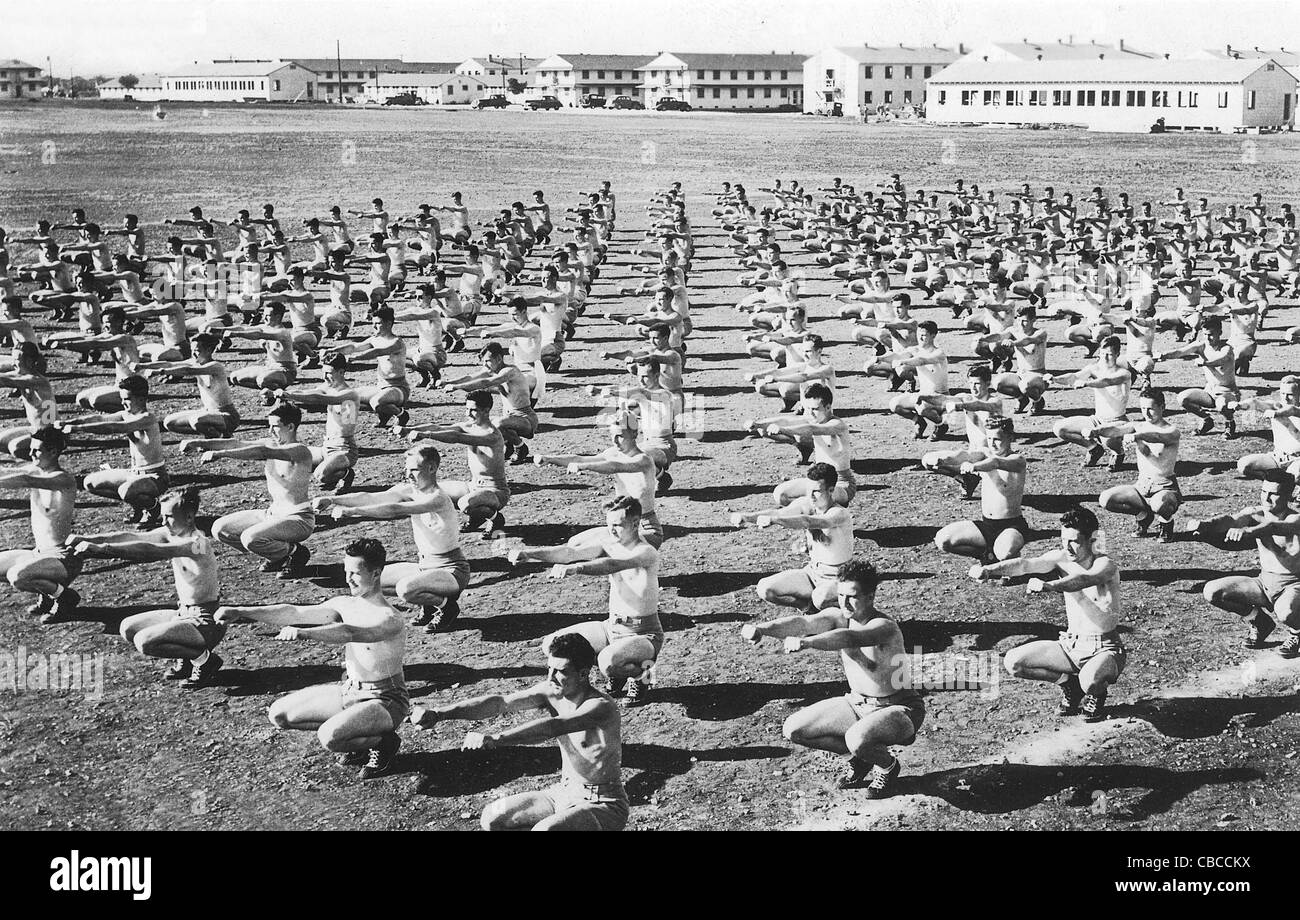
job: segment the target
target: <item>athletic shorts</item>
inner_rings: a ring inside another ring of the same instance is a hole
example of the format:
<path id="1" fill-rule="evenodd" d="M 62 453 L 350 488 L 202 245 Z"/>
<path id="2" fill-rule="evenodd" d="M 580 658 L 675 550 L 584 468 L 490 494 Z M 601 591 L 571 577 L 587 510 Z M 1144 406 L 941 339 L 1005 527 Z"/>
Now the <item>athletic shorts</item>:
<path id="1" fill-rule="evenodd" d="M 228 628 L 227 624 L 219 624 L 213 619 L 215 611 L 220 605 L 219 600 L 200 604 L 182 605 L 178 609 L 179 619 L 187 622 L 194 626 L 203 638 L 206 650 L 210 651 L 214 649 L 227 633 Z"/>
<path id="2" fill-rule="evenodd" d="M 422 349 L 416 352 L 413 360 L 417 365 L 422 359 L 431 358 L 435 364 L 441 366 L 447 364 L 447 354 L 445 349 L 441 346 Z"/>
<path id="3" fill-rule="evenodd" d="M 1172 492 L 1180 504 L 1182 500 L 1181 491 L 1177 479 L 1160 477 L 1148 479 L 1139 479 L 1136 485 L 1136 490 L 1145 500 L 1150 501 L 1162 493 Z"/>
<path id="4" fill-rule="evenodd" d="M 922 697 L 915 690 L 904 690 L 886 697 L 873 697 L 851 692 L 844 696 L 860 721 L 881 712 L 899 711 L 911 721 L 915 734 L 923 723 L 926 712 Z M 902 743 L 910 744 L 910 741 Z"/>
<path id="5" fill-rule="evenodd" d="M 1300 576 L 1262 571 L 1255 580 L 1271 605 L 1275 605 L 1283 593 L 1292 588 L 1300 588 Z"/>
<path id="6" fill-rule="evenodd" d="M 236 407 L 232 405 L 218 407 L 218 412 L 226 418 L 226 437 L 232 439 L 241 422 L 241 417 Z"/>
<path id="7" fill-rule="evenodd" d="M 995 519 L 983 518 L 974 522 L 988 548 L 992 549 L 995 542 L 1001 534 L 1009 530 L 1016 530 L 1028 541 L 1031 531 L 1022 515 L 1006 519 Z"/>
<path id="8" fill-rule="evenodd" d="M 514 410 L 504 415 L 497 424 L 499 428 L 508 429 L 517 433 L 524 437 L 531 438 L 535 434 L 538 423 L 536 413 L 531 409 L 525 410 Z"/>
<path id="9" fill-rule="evenodd" d="M 159 495 L 163 494 L 169 488 L 170 482 L 169 474 L 165 468 L 156 468 L 136 469 L 132 468 L 129 472 L 139 478 L 152 480 L 155 484 L 158 490 Z"/>
<path id="10" fill-rule="evenodd" d="M 657 467 L 661 470 L 667 467 L 677 460 L 678 453 L 675 439 L 652 439 L 640 445 L 643 451 L 653 459 Z"/>
<path id="11" fill-rule="evenodd" d="M 665 634 L 657 614 L 640 618 L 612 619 L 602 624 L 605 628 L 607 637 L 610 643 L 624 639 L 639 637 L 649 639 L 653 647 L 653 656 L 656 660 L 665 642 Z"/>
<path id="12" fill-rule="evenodd" d="M 84 559 L 74 554 L 71 546 L 63 546 L 44 550 L 38 549 L 31 551 L 38 557 L 44 559 L 56 559 L 61 562 L 70 582 L 79 575 L 84 565 Z"/>
<path id="13" fill-rule="evenodd" d="M 555 816 L 579 812 L 590 821 L 591 827 L 585 829 L 604 831 L 622 831 L 628 820 L 630 808 L 626 793 L 621 783 L 597 784 L 580 784 L 574 781 L 556 784 L 540 793 L 549 801 Z"/>
<path id="14" fill-rule="evenodd" d="M 346 677 L 340 682 L 341 700 L 344 709 L 369 701 L 378 701 L 389 714 L 395 731 L 409 715 L 411 710 L 409 696 L 404 684 L 404 678 L 401 674 L 375 682 L 359 682 Z"/>
<path id="15" fill-rule="evenodd" d="M 471 573 L 470 566 L 462 551 L 458 548 L 449 553 L 431 554 L 421 557 L 418 564 L 421 571 L 446 571 L 453 575 L 459 587 L 462 591 L 468 587 Z"/>
<path id="16" fill-rule="evenodd" d="M 1061 648 L 1074 667 L 1076 673 L 1092 659 L 1101 654 L 1109 652 L 1114 655 L 1118 669 L 1122 673 L 1126 660 L 1126 651 L 1116 631 L 1103 634 L 1073 634 L 1066 632 L 1061 632 L 1058 641 Z"/>
<path id="17" fill-rule="evenodd" d="M 816 609 L 823 609 L 836 599 L 837 592 L 839 565 L 810 561 L 801 571 L 809 580 L 812 590 L 812 603 Z"/>

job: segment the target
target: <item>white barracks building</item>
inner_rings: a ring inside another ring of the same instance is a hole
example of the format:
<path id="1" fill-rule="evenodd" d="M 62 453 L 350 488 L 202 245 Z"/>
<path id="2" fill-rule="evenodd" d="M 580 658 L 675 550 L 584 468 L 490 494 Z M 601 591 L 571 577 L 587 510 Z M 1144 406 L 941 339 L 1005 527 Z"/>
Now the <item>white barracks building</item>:
<path id="1" fill-rule="evenodd" d="M 287 60 L 251 61 L 220 61 L 181 68 L 162 75 L 162 98 L 170 101 L 233 102 L 256 101 L 313 101 L 317 96 L 317 74 L 296 62 Z"/>
<path id="2" fill-rule="evenodd" d="M 1229 132 L 1251 129 L 1293 127 L 1295 119 L 1296 77 L 1274 61 L 1265 59 L 1195 60 L 1093 58 L 1081 60 L 984 60 L 972 53 L 928 81 L 927 120 L 938 123 L 1076 125 L 1099 131 L 1146 132 L 1161 119 L 1166 129 Z"/>

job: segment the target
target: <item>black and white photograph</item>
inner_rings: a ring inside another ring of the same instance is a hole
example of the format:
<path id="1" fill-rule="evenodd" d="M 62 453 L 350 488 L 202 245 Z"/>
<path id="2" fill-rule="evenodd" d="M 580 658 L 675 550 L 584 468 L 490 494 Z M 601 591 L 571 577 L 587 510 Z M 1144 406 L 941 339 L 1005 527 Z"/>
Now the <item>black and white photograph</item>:
<path id="1" fill-rule="evenodd" d="M 1126 832 L 1086 874 L 1097 895 L 1196 894 L 1222 909 L 1286 879 L 1251 862 L 1251 832 L 1300 831 L 1300 145 L 1296 132 L 1300 18 L 1284 0 L 824 0 L 535 0 L 486 4 L 317 0 L 5 0 L 0 13 L 0 830 L 42 831 L 36 889 L 148 901 L 169 873 L 112 844 L 120 834 L 163 859 L 175 831 L 224 831 L 272 853 L 281 830 L 328 854 L 351 831 L 906 831 L 1031 833 L 1018 860 L 1038 875 L 1075 861 L 1053 853 L 1060 832 Z"/>

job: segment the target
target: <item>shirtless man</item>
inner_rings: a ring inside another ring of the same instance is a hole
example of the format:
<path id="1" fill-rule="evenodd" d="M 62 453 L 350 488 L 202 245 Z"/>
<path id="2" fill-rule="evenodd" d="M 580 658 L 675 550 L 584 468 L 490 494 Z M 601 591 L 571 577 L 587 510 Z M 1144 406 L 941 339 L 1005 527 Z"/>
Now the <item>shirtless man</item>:
<path id="1" fill-rule="evenodd" d="M 542 651 L 550 654 L 551 643 L 559 636 L 576 633 L 588 641 L 597 655 L 597 665 L 610 681 L 611 694 L 617 695 L 626 688 L 628 705 L 640 705 L 648 700 L 654 664 L 664 644 L 664 631 L 658 615 L 660 553 L 641 536 L 641 503 L 629 496 L 620 496 L 605 503 L 606 531 L 598 540 L 582 535 L 556 547 L 510 549 L 507 558 L 510 563 L 531 562 L 551 564 L 550 578 L 561 579 L 574 575 L 609 576 L 609 617 L 603 622 L 586 622 L 554 632 L 542 640 Z"/>
<path id="2" fill-rule="evenodd" d="M 1094 390 L 1095 408 L 1093 416 L 1087 419 L 1069 418 L 1057 422 L 1052 426 L 1055 436 L 1066 442 L 1089 448 L 1089 454 L 1083 465 L 1086 469 L 1095 466 L 1108 449 L 1112 454 L 1111 471 L 1117 470 L 1123 462 L 1123 437 L 1101 434 L 1112 427 L 1125 424 L 1128 411 L 1128 401 L 1133 378 L 1128 368 L 1119 362 L 1121 340 L 1112 334 L 1101 343 L 1099 360 L 1072 373 L 1046 376 L 1050 383 Z"/>
<path id="3" fill-rule="evenodd" d="M 525 745 L 556 739 L 561 753 L 561 782 L 543 791 L 520 793 L 496 800 L 485 808 L 480 822 L 484 830 L 587 831 L 618 831 L 625 827 L 630 809 L 621 778 L 621 716 L 615 702 L 590 684 L 590 671 L 597 658 L 591 643 L 581 635 L 568 633 L 553 637 L 547 655 L 548 679 L 518 693 L 486 695 L 438 707 L 415 708 L 410 719 L 419 728 L 431 728 L 441 721 L 461 719 L 478 721 L 522 711 L 541 710 L 546 716 L 496 733 L 468 732 L 462 746 L 466 750 L 485 750 L 515 744 Z"/>
<path id="4" fill-rule="evenodd" d="M 462 390 L 469 394 L 477 392 L 497 392 L 502 396 L 503 414 L 495 426 L 506 439 L 506 459 L 517 465 L 527 462 L 530 449 L 523 439 L 533 437 L 537 427 L 537 416 L 532 407 L 528 384 L 519 368 L 505 363 L 505 351 L 498 342 L 492 341 L 483 346 L 478 353 L 484 370 L 463 377 L 445 380 L 443 385 L 449 390 Z"/>
<path id="5" fill-rule="evenodd" d="M 1148 389 L 1140 393 L 1139 405 L 1143 421 L 1107 426 L 1097 433 L 1101 437 L 1123 436 L 1126 445 L 1136 449 L 1138 480 L 1135 485 L 1111 487 L 1099 496 L 1099 506 L 1108 511 L 1136 516 L 1138 528 L 1134 536 L 1145 537 L 1151 524 L 1158 521 L 1159 540 L 1164 543 L 1172 542 L 1174 535 L 1173 517 L 1181 503 L 1182 498 L 1176 476 L 1181 433 L 1178 427 L 1165 417 L 1165 398 L 1162 390 Z"/>
<path id="6" fill-rule="evenodd" d="M 361 395 L 345 380 L 349 359 L 341 354 L 334 354 L 327 362 L 326 379 L 323 384 L 295 391 L 277 390 L 275 396 L 281 402 L 326 412 L 324 439 L 320 447 L 311 447 L 313 466 L 313 480 L 322 491 L 348 490 L 354 481 L 358 450 L 355 433 L 357 428 Z"/>
<path id="7" fill-rule="evenodd" d="M 975 564 L 970 571 L 971 577 L 979 581 L 1030 574 L 1026 594 L 1063 593 L 1068 627 L 1058 640 L 1040 640 L 1021 645 L 1007 653 L 1003 662 L 1010 676 L 1060 684 L 1063 696 L 1058 712 L 1064 716 L 1081 712 L 1087 722 L 1104 721 L 1107 690 L 1120 677 L 1127 656 L 1117 630 L 1121 619 L 1120 568 L 1097 545 L 1099 522 L 1089 510 L 1076 507 L 1061 517 L 1061 548 L 1035 557 L 1020 557 L 990 565 Z M 1055 576 L 1049 581 L 1037 576 Z"/>
<path id="8" fill-rule="evenodd" d="M 74 611 L 80 600 L 78 592 L 68 586 L 80 571 L 82 564 L 66 544 L 74 519 L 77 487 L 75 477 L 60 466 L 60 458 L 67 440 L 59 428 L 46 426 L 35 429 L 30 437 L 30 465 L 0 473 L 0 490 L 29 489 L 29 517 L 35 548 L 0 551 L 0 576 L 17 590 L 37 595 L 38 599 L 26 612 L 39 617 L 42 624 L 57 622 Z"/>
<path id="9" fill-rule="evenodd" d="M 46 375 L 46 360 L 36 343 L 28 341 L 18 344 L 14 351 L 15 369 L 0 374 L 0 387 L 14 388 L 23 401 L 27 425 L 0 429 L 0 453 L 20 459 L 30 459 L 30 443 L 33 432 L 43 427 L 56 425 L 58 421 L 58 406 L 53 388 Z"/>
<path id="10" fill-rule="evenodd" d="M 214 650 L 228 629 L 213 619 L 220 600 L 219 570 L 213 541 L 197 529 L 195 519 L 200 503 L 200 487 L 190 486 L 178 492 L 168 493 L 161 500 L 163 526 L 141 534 L 124 531 L 70 536 L 69 541 L 78 558 L 120 559 L 132 563 L 171 561 L 178 602 L 175 608 L 155 610 L 126 617 L 120 625 L 121 637 L 145 656 L 174 659 L 163 678 L 178 681 L 181 689 L 192 690 L 212 685 L 224 662 Z"/>
<path id="11" fill-rule="evenodd" d="M 892 373 L 902 376 L 914 375 L 918 382 L 917 392 L 913 394 L 901 393 L 891 399 L 888 406 L 890 412 L 913 421 L 916 426 L 915 439 L 924 435 L 927 421 L 936 424 L 931 440 L 938 440 L 949 431 L 941 408 L 948 394 L 948 359 L 946 353 L 936 344 L 937 326 L 933 321 L 926 320 L 917 325 L 918 344 L 881 357 L 876 366 L 885 365 Z"/>
<path id="12" fill-rule="evenodd" d="M 756 644 L 768 637 L 782 640 L 786 652 L 820 651 L 839 652 L 850 692 L 839 698 L 825 700 L 787 717 L 782 732 L 790 742 L 849 757 L 848 772 L 837 781 L 841 789 L 865 788 L 869 799 L 885 798 L 902 768 L 897 758 L 890 755 L 889 747 L 911 745 L 926 715 L 923 700 L 913 687 L 902 631 L 894 618 L 876 608 L 876 593 L 880 578 L 875 566 L 861 556 L 843 563 L 835 579 L 836 608 L 808 614 L 785 617 L 763 624 L 746 624 L 740 628 L 743 638 Z"/>
<path id="13" fill-rule="evenodd" d="M 274 405 L 274 391 L 290 386 L 297 378 L 298 368 L 292 330 L 283 324 L 286 308 L 280 301 L 269 301 L 263 309 L 263 324 L 227 330 L 225 336 L 233 338 L 252 339 L 263 343 L 265 357 L 262 363 L 240 368 L 229 375 L 230 383 L 260 390 L 264 406 Z"/>
<path id="14" fill-rule="evenodd" d="M 808 553 L 809 562 L 803 569 L 783 571 L 761 579 L 756 587 L 759 598 L 775 605 L 800 608 L 809 613 L 826 608 L 834 603 L 838 568 L 849 560 L 853 552 L 853 518 L 848 510 L 834 501 L 834 493 L 838 478 L 835 469 L 827 463 L 816 463 L 809 467 L 807 493 L 804 497 L 795 499 L 787 506 L 746 513 L 732 513 L 730 522 L 737 527 L 753 524 L 762 529 L 775 525 L 804 532 L 793 546 Z"/>
<path id="15" fill-rule="evenodd" d="M 656 481 L 656 468 L 653 460 L 637 444 L 639 418 L 636 413 L 622 409 L 610 419 L 608 427 L 611 446 L 595 455 L 561 454 L 535 454 L 533 460 L 538 465 L 545 464 L 564 467 L 571 473 L 587 471 L 609 475 L 614 478 L 615 496 L 627 496 L 637 499 L 642 508 L 641 533 L 646 542 L 658 550 L 665 536 L 655 509 Z M 584 532 L 578 537 L 596 539 L 604 533 L 604 528 L 598 527 Z"/>
<path id="16" fill-rule="evenodd" d="M 441 457 L 435 446 L 427 445 L 410 448 L 405 455 L 406 482 L 381 492 L 317 499 L 314 504 L 316 513 L 327 513 L 335 520 L 398 520 L 409 517 L 418 556 L 418 563 L 390 563 L 385 569 L 382 581 L 383 591 L 395 594 L 404 603 L 423 608 L 410 624 L 433 632 L 446 629 L 460 614 L 459 598 L 469 584 L 470 567 L 460 547 L 456 506 L 440 486 L 437 478 Z"/>
<path id="17" fill-rule="evenodd" d="M 1197 435 L 1206 435 L 1214 429 L 1214 421 L 1211 413 L 1217 410 L 1224 418 L 1226 439 L 1236 438 L 1235 407 L 1239 399 L 1235 368 L 1236 364 L 1235 350 L 1231 344 L 1224 341 L 1222 335 L 1222 319 L 1217 316 L 1208 316 L 1201 322 L 1204 338 L 1156 355 L 1154 360 L 1159 361 L 1175 358 L 1195 357 L 1205 376 L 1205 385 L 1200 388 L 1190 388 L 1181 392 L 1177 398 L 1183 407 L 1203 420 Z"/>
<path id="18" fill-rule="evenodd" d="M 800 450 L 801 460 L 827 464 L 835 469 L 837 476 L 833 497 L 837 505 L 848 506 L 857 492 L 857 484 L 851 469 L 852 453 L 848 423 L 834 414 L 832 389 L 821 384 L 811 384 L 802 397 L 802 416 L 781 415 L 754 421 L 749 425 L 752 430 L 775 441 L 793 443 Z M 788 506 L 792 501 L 810 496 L 813 485 L 811 480 L 798 476 L 775 487 L 774 498 L 780 507 Z"/>
<path id="19" fill-rule="evenodd" d="M 491 420 L 492 397 L 490 393 L 480 390 L 466 393 L 466 419 L 456 425 L 446 426 L 433 423 L 398 429 L 398 435 L 405 434 L 413 444 L 423 439 L 465 445 L 467 465 L 470 475 L 470 481 L 442 481 L 440 488 L 468 518 L 463 530 L 483 530 L 485 538 L 500 531 L 506 526 L 503 511 L 511 495 L 505 472 L 506 441 L 502 432 Z"/>
<path id="20" fill-rule="evenodd" d="M 1043 394 L 1049 385 L 1046 375 L 1047 329 L 1036 329 L 1037 311 L 1032 305 L 1022 305 L 1015 310 L 1016 325 L 1004 334 L 1005 343 L 1011 348 L 1016 368 L 1015 372 L 1002 374 L 993 381 L 996 392 L 1019 399 L 1018 411 L 1023 412 L 1032 406 L 1031 414 L 1036 415 L 1043 411 L 1045 403 Z"/>
<path id="21" fill-rule="evenodd" d="M 376 414 L 376 427 L 385 428 L 394 420 L 399 427 L 407 423 L 410 417 L 406 405 L 411 391 L 406 376 L 406 344 L 393 330 L 395 312 L 387 305 L 374 308 L 370 314 L 375 327 L 374 334 L 360 343 L 346 342 L 327 346 L 327 355 L 346 355 L 351 362 L 376 360 L 376 384 L 358 389 L 359 400 Z"/>
<path id="22" fill-rule="evenodd" d="M 282 579 L 300 576 L 311 551 L 304 545 L 314 531 L 315 521 L 309 496 L 313 459 L 310 447 L 298 440 L 302 413 L 295 405 L 283 404 L 276 406 L 266 418 L 270 437 L 257 443 L 231 439 L 198 439 L 182 442 L 183 453 L 201 452 L 200 463 L 207 464 L 218 460 L 263 461 L 268 492 L 272 501 L 268 509 L 237 511 L 217 519 L 210 530 L 214 538 L 242 552 L 263 557 L 262 572 L 274 572 Z"/>
<path id="23" fill-rule="evenodd" d="M 421 284 L 416 286 L 420 301 L 419 305 L 394 314 L 394 322 L 415 322 L 417 338 L 417 350 L 410 364 L 420 376 L 422 386 L 426 389 L 431 389 L 441 383 L 442 368 L 449 362 L 444 338 L 446 334 L 444 322 L 446 315 L 442 307 L 435 302 L 433 285 Z"/>
<path id="24" fill-rule="evenodd" d="M 173 433 L 213 438 L 233 437 L 241 421 L 228 380 L 228 373 L 224 364 L 214 358 L 214 352 L 220 342 L 219 337 L 211 332 L 198 334 L 193 341 L 194 355 L 189 361 L 163 361 L 143 362 L 136 367 L 146 378 L 161 373 L 173 378 L 192 377 L 197 385 L 201 408 L 170 413 L 163 419 L 163 429 Z"/>
<path id="25" fill-rule="evenodd" d="M 605 394 L 617 397 L 619 407 L 633 409 L 639 416 L 639 443 L 642 450 L 654 460 L 657 472 L 657 495 L 664 495 L 674 482 L 669 470 L 677 458 L 677 448 L 675 437 L 677 402 L 673 394 L 663 386 L 660 374 L 661 364 L 654 356 L 637 359 L 635 369 L 639 385 L 593 389 L 593 395 Z"/>
<path id="26" fill-rule="evenodd" d="M 99 416 L 83 417 L 61 423 L 65 432 L 75 431 L 96 434 L 116 434 L 126 436 L 131 462 L 130 469 L 115 468 L 107 464 L 84 477 L 83 485 L 86 490 L 96 495 L 122 501 L 131 508 L 126 520 L 143 530 L 161 527 L 159 500 L 170 484 L 165 458 L 159 421 L 148 408 L 149 386 L 142 376 L 130 376 L 118 384 L 118 393 L 124 407 L 122 411 Z"/>
<path id="27" fill-rule="evenodd" d="M 972 498 L 980 480 L 978 472 L 962 473 L 963 464 L 979 462 L 990 454 L 991 428 L 1005 415 L 1002 400 L 992 391 L 992 369 L 986 364 L 975 364 L 969 369 L 970 392 L 968 396 L 954 396 L 941 406 L 945 413 L 960 411 L 965 415 L 966 448 L 958 450 L 931 451 L 923 455 L 920 462 L 924 469 L 955 477 L 960 481 L 967 498 Z"/>
<path id="28" fill-rule="evenodd" d="M 1288 635 L 1278 649 L 1279 656 L 1289 659 L 1300 657 L 1300 514 L 1290 507 L 1296 480 L 1288 473 L 1280 473 L 1260 484 L 1260 504 L 1238 512 L 1206 520 L 1189 520 L 1186 525 L 1189 532 L 1201 536 L 1217 535 L 1229 543 L 1255 542 L 1259 551 L 1260 571 L 1258 577 L 1231 576 L 1210 581 L 1204 587 L 1204 597 L 1210 604 L 1242 617 L 1251 627 L 1244 647 L 1259 650 L 1278 622 L 1286 627 Z"/>
<path id="29" fill-rule="evenodd" d="M 1266 453 L 1249 454 L 1239 459 L 1237 466 L 1239 476 L 1251 479 L 1271 479 L 1284 472 L 1295 477 L 1300 470 L 1296 465 L 1300 458 L 1300 376 L 1290 375 L 1281 378 L 1277 396 L 1256 397 L 1241 402 L 1238 408 L 1261 412 L 1269 419 L 1273 441 L 1273 451 Z"/>
<path id="30" fill-rule="evenodd" d="M 989 424 L 989 448 L 979 458 L 962 461 L 958 472 L 963 476 L 978 476 L 981 482 L 981 519 L 977 521 L 963 521 L 945 526 L 936 534 L 934 542 L 939 551 L 977 558 L 987 564 L 1019 556 L 1030 532 L 1022 512 L 1022 506 L 1028 464 L 1023 454 L 1013 453 L 1014 425 L 1010 418 L 999 418 Z"/>
<path id="31" fill-rule="evenodd" d="M 391 774 L 400 743 L 397 728 L 411 712 L 404 676 L 405 625 L 384 597 L 381 584 L 387 556 L 383 546 L 376 540 L 365 538 L 353 541 L 345 548 L 344 571 L 350 593 L 314 605 L 221 606 L 214 616 L 219 625 L 245 619 L 281 627 L 277 641 L 305 640 L 344 646 L 346 676 L 340 683 L 313 686 L 283 696 L 272 704 L 268 713 L 271 723 L 282 729 L 315 731 L 323 747 L 336 754 L 340 765 L 363 765 L 358 775 L 364 780 Z"/>

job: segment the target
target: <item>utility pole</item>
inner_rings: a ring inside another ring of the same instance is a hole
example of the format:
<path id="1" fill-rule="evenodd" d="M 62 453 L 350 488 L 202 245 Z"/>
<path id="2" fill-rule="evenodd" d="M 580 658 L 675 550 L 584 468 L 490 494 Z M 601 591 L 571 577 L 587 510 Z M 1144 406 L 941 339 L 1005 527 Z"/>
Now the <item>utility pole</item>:
<path id="1" fill-rule="evenodd" d="M 339 40 L 336 39 L 336 63 L 338 68 L 337 72 L 338 78 L 338 101 L 341 105 L 343 101 L 343 74 L 341 64 L 341 46 Z"/>

